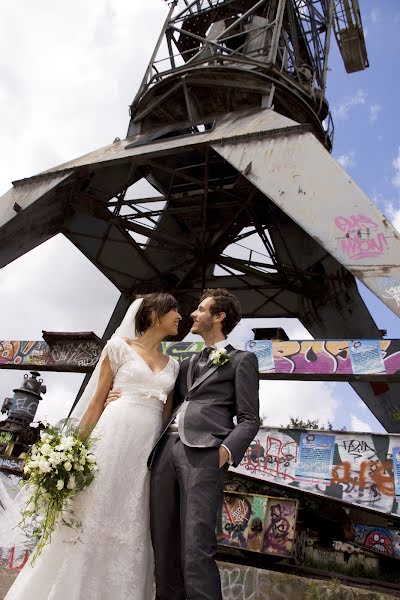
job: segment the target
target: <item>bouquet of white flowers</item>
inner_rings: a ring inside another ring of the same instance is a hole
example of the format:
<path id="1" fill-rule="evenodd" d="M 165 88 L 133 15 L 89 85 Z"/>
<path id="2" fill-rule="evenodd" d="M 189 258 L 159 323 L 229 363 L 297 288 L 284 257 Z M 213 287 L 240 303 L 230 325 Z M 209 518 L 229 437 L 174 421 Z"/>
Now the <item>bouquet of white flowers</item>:
<path id="1" fill-rule="evenodd" d="M 40 433 L 40 440 L 34 444 L 27 455 L 24 470 L 25 478 L 22 485 L 28 485 L 31 492 L 26 506 L 23 510 L 20 525 L 31 536 L 37 539 L 37 543 L 33 560 L 40 554 L 44 546 L 51 540 L 51 536 L 58 522 L 78 530 L 80 523 L 74 519 L 70 504 L 72 497 L 91 483 L 97 470 L 96 457 L 89 451 L 95 440 L 90 437 L 85 441 L 79 437 L 77 428 L 62 422 L 62 427 L 49 427 Z"/>

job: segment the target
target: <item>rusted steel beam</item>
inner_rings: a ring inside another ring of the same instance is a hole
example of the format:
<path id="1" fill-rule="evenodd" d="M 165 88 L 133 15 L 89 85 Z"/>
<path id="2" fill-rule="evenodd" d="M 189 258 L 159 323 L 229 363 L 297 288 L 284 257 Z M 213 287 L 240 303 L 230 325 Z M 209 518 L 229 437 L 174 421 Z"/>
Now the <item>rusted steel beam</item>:
<path id="1" fill-rule="evenodd" d="M 267 379 L 360 381 L 381 382 L 380 385 L 390 382 L 400 381 L 400 340 L 310 340 L 288 341 L 252 340 L 236 344 L 236 348 L 250 350 L 257 355 L 259 362 L 260 378 Z M 96 364 L 100 356 L 103 343 L 94 333 L 87 332 L 77 333 L 57 333 L 43 332 L 44 341 L 0 341 L 0 368 L 19 369 L 25 370 L 31 369 L 78 372 L 90 372 Z M 201 350 L 203 346 L 203 342 L 165 342 L 163 351 L 180 361 Z M 386 390 L 380 392 L 377 386 L 376 394 L 382 393 Z"/>

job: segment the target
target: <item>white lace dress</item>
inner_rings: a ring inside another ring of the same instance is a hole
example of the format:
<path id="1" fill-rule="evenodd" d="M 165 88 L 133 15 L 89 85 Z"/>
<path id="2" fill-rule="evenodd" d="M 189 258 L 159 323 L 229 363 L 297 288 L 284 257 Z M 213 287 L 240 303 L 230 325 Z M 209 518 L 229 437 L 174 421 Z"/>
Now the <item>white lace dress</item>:
<path id="1" fill-rule="evenodd" d="M 170 358 L 164 370 L 155 374 L 141 357 L 121 337 L 113 337 L 106 346 L 112 369 L 115 375 L 114 386 L 122 391 L 121 397 L 106 407 L 94 431 L 98 441 L 95 449 L 99 470 L 93 483 L 75 498 L 73 509 L 82 526 L 81 540 L 76 542 L 76 533 L 60 525 L 53 535 L 52 540 L 32 566 L 27 563 L 7 595 L 5 600 L 152 600 L 154 593 L 154 569 L 149 520 L 149 474 L 146 462 L 162 424 L 162 411 L 167 395 L 173 388 L 179 369 L 178 363 Z"/>

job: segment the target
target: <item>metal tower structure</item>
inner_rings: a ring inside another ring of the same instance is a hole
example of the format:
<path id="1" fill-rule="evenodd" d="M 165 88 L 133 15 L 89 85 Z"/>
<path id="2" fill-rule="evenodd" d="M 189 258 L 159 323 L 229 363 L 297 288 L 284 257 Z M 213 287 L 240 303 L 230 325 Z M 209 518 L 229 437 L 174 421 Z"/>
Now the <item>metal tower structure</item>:
<path id="1" fill-rule="evenodd" d="M 203 287 L 225 286 L 238 294 L 246 317 L 298 317 L 315 338 L 380 338 L 380 333 L 357 290 L 356 276 L 396 313 L 400 315 L 400 239 L 393 227 L 329 154 L 333 140 L 333 125 L 325 93 L 330 42 L 334 33 L 348 73 L 368 67 L 358 0 L 176 0 L 168 3 L 168 14 L 140 87 L 132 103 L 127 138 L 31 178 L 14 182 L 11 190 L 0 200 L 1 267 L 60 231 L 120 289 L 121 296 L 105 333 L 105 339 L 119 323 L 133 294 L 162 289 L 172 290 L 179 299 L 183 313 L 189 314 Z M 400 423 L 391 416 L 399 410 L 399 384 L 373 386 L 363 381 L 352 385 L 388 431 L 400 431 Z M 134 199 L 131 188 L 144 179 L 154 187 L 154 196 Z M 188 332 L 188 320 L 182 322 L 181 338 Z"/>

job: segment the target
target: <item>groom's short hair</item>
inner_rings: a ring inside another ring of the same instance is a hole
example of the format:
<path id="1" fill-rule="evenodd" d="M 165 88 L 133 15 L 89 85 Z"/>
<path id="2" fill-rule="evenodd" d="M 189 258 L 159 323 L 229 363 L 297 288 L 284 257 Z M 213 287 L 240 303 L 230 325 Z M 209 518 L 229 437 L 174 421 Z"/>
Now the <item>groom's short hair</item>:
<path id="1" fill-rule="evenodd" d="M 224 288 L 210 288 L 204 290 L 199 302 L 202 302 L 205 298 L 210 297 L 214 300 L 213 304 L 210 307 L 211 314 L 216 315 L 224 312 L 226 316 L 225 317 L 221 324 L 222 328 L 222 333 L 226 336 L 231 332 L 241 319 L 242 315 L 241 307 L 238 298 Z"/>

